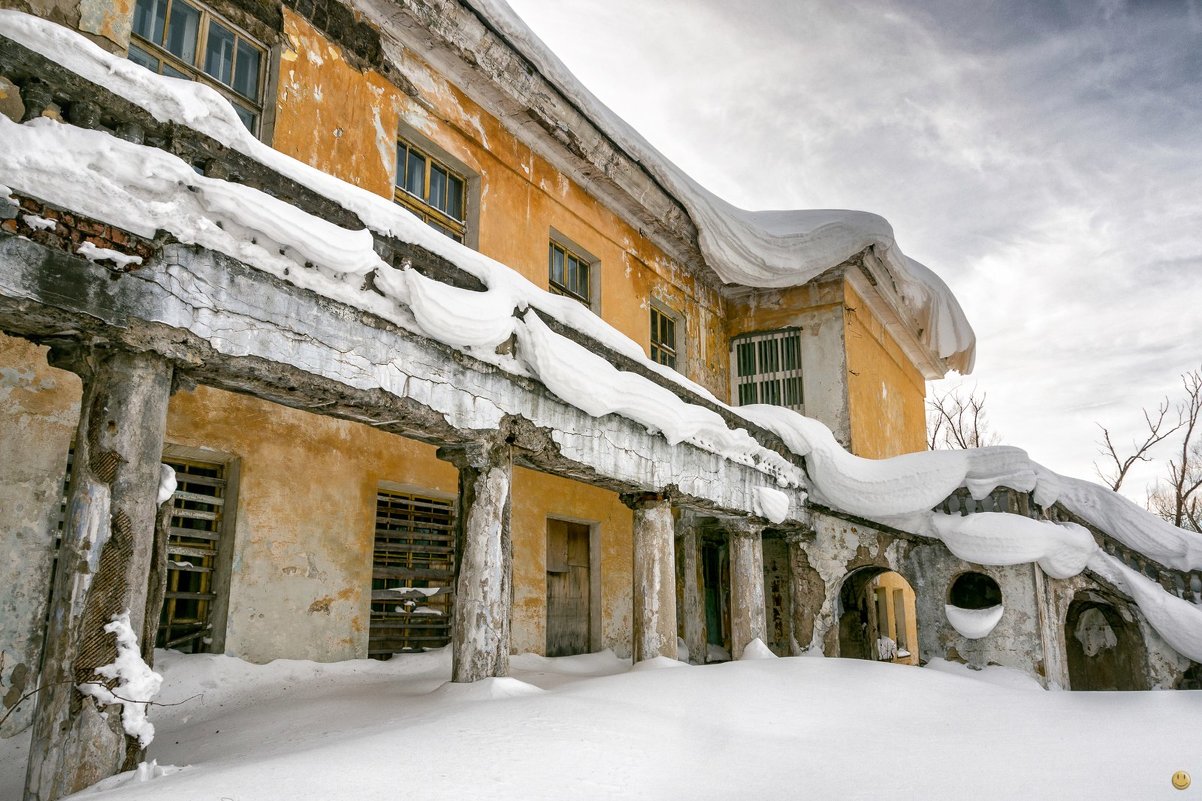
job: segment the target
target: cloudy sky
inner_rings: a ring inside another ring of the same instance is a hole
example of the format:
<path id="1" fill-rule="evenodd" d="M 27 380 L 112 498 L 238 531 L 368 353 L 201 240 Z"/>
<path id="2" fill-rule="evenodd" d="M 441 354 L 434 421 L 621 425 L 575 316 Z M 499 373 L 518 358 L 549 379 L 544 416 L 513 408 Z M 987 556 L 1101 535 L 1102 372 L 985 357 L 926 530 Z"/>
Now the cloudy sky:
<path id="1" fill-rule="evenodd" d="M 939 273 L 957 294 L 978 334 L 977 367 L 965 381 L 985 392 L 993 430 L 1054 470 L 1092 479 L 1099 421 L 1129 440 L 1139 431 L 1140 409 L 1179 389 L 1179 374 L 1202 365 L 1202 0 L 1067 2 L 831 0 L 510 0 L 511 5 L 590 90 L 708 188 L 743 208 L 849 208 L 877 212 L 892 222 L 901 248 Z M 1142 499 L 1146 470 L 1127 492 Z"/>

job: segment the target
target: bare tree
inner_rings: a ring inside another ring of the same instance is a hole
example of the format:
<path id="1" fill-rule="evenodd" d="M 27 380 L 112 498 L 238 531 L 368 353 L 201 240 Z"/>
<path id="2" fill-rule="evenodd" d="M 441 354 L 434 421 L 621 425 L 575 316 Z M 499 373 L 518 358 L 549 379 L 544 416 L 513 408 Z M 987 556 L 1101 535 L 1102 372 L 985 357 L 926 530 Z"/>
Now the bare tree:
<path id="1" fill-rule="evenodd" d="M 965 395 L 963 385 L 942 394 L 935 391 L 927 402 L 928 446 L 932 449 L 964 449 L 995 445 L 1000 442 L 1000 436 L 990 430 L 985 408 L 987 396 L 984 392 L 979 393 L 975 384 Z"/>
<path id="2" fill-rule="evenodd" d="M 1107 462 L 1104 468 L 1095 462 L 1094 467 L 1099 477 L 1114 491 L 1119 491 L 1130 469 L 1138 462 L 1149 462 L 1153 459 L 1149 454 L 1151 448 L 1171 435 L 1181 428 L 1182 422 L 1171 425 L 1166 421 L 1170 406 L 1167 396 L 1157 408 L 1155 416 L 1146 409 L 1142 410 L 1147 429 L 1147 435 L 1142 442 L 1133 440 L 1131 452 L 1125 456 L 1120 455 L 1114 443 L 1110 430 L 1106 427 L 1098 424 L 1102 433 L 1101 448 L 1100 452 Z"/>
<path id="3" fill-rule="evenodd" d="M 1117 451 L 1109 430 L 1102 425 L 1101 453 L 1105 458 L 1105 468 L 1094 464 L 1099 476 L 1116 491 L 1121 487 L 1131 467 L 1137 462 L 1151 462 L 1154 458 L 1151 451 L 1154 446 L 1173 437 L 1173 457 L 1168 460 L 1165 467 L 1166 476 L 1159 479 L 1148 491 L 1147 508 L 1173 525 L 1202 533 L 1202 368 L 1185 373 L 1181 377 L 1185 397 L 1173 406 L 1167 397 L 1153 413 L 1143 410 L 1147 434 L 1143 440 L 1133 440 L 1131 453 L 1124 456 Z"/>

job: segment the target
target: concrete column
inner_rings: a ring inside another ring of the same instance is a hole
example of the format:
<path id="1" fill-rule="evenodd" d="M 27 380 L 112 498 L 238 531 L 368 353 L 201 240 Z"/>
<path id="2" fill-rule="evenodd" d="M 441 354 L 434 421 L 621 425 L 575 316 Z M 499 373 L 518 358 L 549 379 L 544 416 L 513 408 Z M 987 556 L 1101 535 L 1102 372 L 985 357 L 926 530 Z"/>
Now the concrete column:
<path id="1" fill-rule="evenodd" d="M 437 455 L 459 467 L 459 506 L 456 520 L 457 578 L 452 620 L 452 681 L 469 682 L 508 674 L 510 650 L 510 627 L 512 604 L 512 546 L 510 523 L 512 468 L 512 447 L 503 440 L 440 448 Z"/>
<path id="2" fill-rule="evenodd" d="M 133 632 L 143 631 L 154 536 L 161 458 L 172 373 L 171 365 L 158 355 L 96 349 L 77 354 L 67 366 L 83 378 L 83 394 L 66 518 L 60 550 L 33 732 L 26 790 L 26 801 L 53 801 L 136 765 L 141 753 L 137 740 L 124 734 L 120 708 L 103 710 L 76 689 L 78 684 L 100 679 L 95 669 L 114 663 L 117 655 L 115 636 L 102 630 L 115 616 L 128 611 Z"/>
<path id="3" fill-rule="evenodd" d="M 725 526 L 730 538 L 731 623 L 732 659 L 740 659 L 747 645 L 757 638 L 764 642 L 767 638 L 762 543 L 762 527 L 747 520 L 730 520 Z"/>
<path id="4" fill-rule="evenodd" d="M 636 495 L 623 495 L 621 500 L 634 510 L 633 535 L 633 660 L 637 662 L 661 656 L 677 658 L 677 633 L 675 580 L 674 527 L 671 503 L 663 494 L 648 493 Z"/>
<path id="5" fill-rule="evenodd" d="M 688 648 L 691 660 L 698 664 L 705 664 L 707 645 L 705 605 L 702 584 L 701 548 L 699 532 L 692 515 L 684 514 L 677 525 L 677 541 L 680 552 L 683 608 L 679 610 L 683 623 L 683 638 Z"/>

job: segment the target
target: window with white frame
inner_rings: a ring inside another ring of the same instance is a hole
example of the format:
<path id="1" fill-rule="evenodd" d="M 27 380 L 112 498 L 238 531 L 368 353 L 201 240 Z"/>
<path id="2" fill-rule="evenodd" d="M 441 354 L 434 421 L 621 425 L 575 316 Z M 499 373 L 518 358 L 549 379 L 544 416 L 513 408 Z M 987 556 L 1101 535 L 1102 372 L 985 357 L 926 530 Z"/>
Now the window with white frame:
<path id="1" fill-rule="evenodd" d="M 762 403 L 782 406 L 799 411 L 805 411 L 802 384 L 801 328 L 788 328 L 779 330 L 744 334 L 732 338 L 731 345 L 732 379 L 732 396 L 738 405 Z"/>
<path id="2" fill-rule="evenodd" d="M 189 0 L 136 0 L 132 24 L 132 34 L 128 54 L 129 59 L 159 74 L 202 82 L 216 89 L 230 101 L 241 120 L 254 135 L 260 135 L 267 68 L 267 50 L 262 44 L 203 4 Z"/>

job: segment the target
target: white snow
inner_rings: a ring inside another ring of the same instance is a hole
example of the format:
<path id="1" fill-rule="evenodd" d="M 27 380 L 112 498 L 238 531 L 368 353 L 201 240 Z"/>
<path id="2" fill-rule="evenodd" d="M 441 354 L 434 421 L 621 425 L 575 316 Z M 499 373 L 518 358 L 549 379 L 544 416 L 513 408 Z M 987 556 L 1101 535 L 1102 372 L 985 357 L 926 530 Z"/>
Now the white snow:
<path id="1" fill-rule="evenodd" d="M 157 494 L 156 504 L 161 505 L 172 497 L 176 490 L 178 485 L 175 471 L 170 465 L 163 463 L 160 466 L 160 482 Z"/>
<path id="2" fill-rule="evenodd" d="M 1177 769 L 1198 773 L 1202 731 L 1188 723 L 1202 718 L 1202 693 L 1039 693 L 1033 679 L 999 667 L 975 671 L 949 664 L 915 668 L 856 660 L 785 658 L 672 669 L 629 671 L 629 662 L 605 653 L 555 659 L 525 655 L 513 657 L 513 682 L 493 682 L 473 698 L 471 688 L 443 688 L 450 675 L 450 654 L 445 650 L 379 662 L 362 660 L 326 664 L 286 660 L 257 665 L 218 655 L 155 654 L 164 679 L 161 701 L 184 704 L 155 709 L 159 732 L 147 758 L 187 768 L 140 784 L 131 773 L 120 786 L 81 796 L 106 801 L 181 799 L 296 801 L 487 798 L 496 801 L 651 798 L 727 798 L 958 799 L 1077 798 L 1163 800 L 1187 798 L 1168 781 Z M 27 735 L 0 742 L 0 798 L 19 798 Z M 864 749 L 849 747 L 886 722 L 903 727 L 866 758 Z"/>
<path id="3" fill-rule="evenodd" d="M 789 507 L 789 498 L 783 493 L 776 489 L 769 487 L 756 487 L 754 493 L 753 502 L 759 515 L 774 523 L 782 523 L 788 515 Z"/>
<path id="4" fill-rule="evenodd" d="M 753 660 L 774 659 L 778 658 L 762 640 L 757 637 L 746 645 L 739 660 Z"/>
<path id="5" fill-rule="evenodd" d="M 989 635 L 1000 621 L 1004 613 L 1004 605 L 998 605 L 982 609 L 969 609 L 947 604 L 945 608 L 945 615 L 951 625 L 961 636 L 972 640 L 981 639 Z"/>
<path id="6" fill-rule="evenodd" d="M 113 262 L 117 269 L 122 270 L 126 269 L 131 265 L 139 265 L 143 261 L 140 256 L 125 254 L 112 249 L 99 247 L 90 242 L 85 241 L 76 248 L 76 253 L 83 256 L 92 262 L 108 261 Z"/>
<path id="7" fill-rule="evenodd" d="M 1054 578 L 1068 578 L 1079 574 L 1085 567 L 1097 545 L 1089 531 L 1078 525 L 1036 520 L 1013 514 L 989 512 L 964 516 L 936 513 L 931 516 L 935 533 L 955 555 L 968 562 L 986 565 L 1009 565 L 1037 562 L 1046 574 Z"/>
<path id="8" fill-rule="evenodd" d="M 141 747 L 145 748 L 154 739 L 155 727 L 147 718 L 148 705 L 159 691 L 162 681 L 161 675 L 153 671 L 142 659 L 137 636 L 130 626 L 129 611 L 125 610 L 104 627 L 104 631 L 114 634 L 116 638 L 117 656 L 114 662 L 96 669 L 95 673 L 118 682 L 112 690 L 97 682 L 88 682 L 78 685 L 79 692 L 95 699 L 98 705 L 121 704 L 123 728 L 126 734 L 139 740 Z"/>
<path id="9" fill-rule="evenodd" d="M 168 153 L 43 118 L 19 126 L 0 115 L 0 183 L 147 237 L 164 228 L 182 241 L 201 245 L 465 351 L 515 374 L 534 376 L 561 398 L 592 415 L 623 414 L 673 443 L 686 442 L 759 470 L 779 486 L 807 488 L 815 502 L 944 541 L 953 552 L 970 561 L 996 565 L 1036 561 L 1052 577 L 1074 576 L 1099 556 L 1085 529 L 993 513 L 955 518 L 930 512 L 960 486 L 979 499 L 1001 486 L 1032 493 L 1041 505 L 1055 501 L 1130 547 L 1176 569 L 1202 569 L 1202 538 L 1182 532 L 1097 485 L 1057 476 L 1012 446 L 911 454 L 878 461 L 847 454 L 824 424 L 779 407 L 749 406 L 731 410 L 775 433 L 807 463 L 809 482 L 798 467 L 756 442 L 743 428 L 731 429 L 721 416 L 633 373 L 625 372 L 547 327 L 542 316 L 552 317 L 708 398 L 710 393 L 646 358 L 638 346 L 571 299 L 549 295 L 507 268 L 442 236 L 390 201 L 342 182 L 273 150 L 251 137 L 222 96 L 202 84 L 158 77 L 59 26 L 18 12 L 0 11 L 5 34 L 147 109 L 158 118 L 188 124 L 352 210 L 371 228 L 434 251 L 481 279 L 488 291 L 469 293 L 385 264 L 376 256 L 369 231 L 344 229 L 248 187 L 197 175 L 189 165 Z M 745 277 L 767 287 L 804 279 L 808 249 L 823 261 L 867 242 L 895 272 L 916 316 L 931 315 L 927 328 L 942 353 L 952 359 L 971 360 L 971 337 L 963 338 L 951 298 L 897 250 L 883 220 L 858 213 L 748 213 L 725 208 L 648 150 L 647 163 L 702 221 L 704 245 L 717 264 L 746 259 Z M 1202 623 L 1150 581 L 1134 597 L 1169 643 L 1183 643 L 1185 655 L 1202 655 Z M 506 8 L 478 1 L 554 77 L 561 69 Z M 787 507 L 783 494 L 764 486 L 754 494 L 761 514 L 775 521 Z M 518 341 L 517 357 L 494 352 L 512 334 Z M 373 272 L 383 296 L 364 290 L 364 276 Z M 91 248 L 90 258 L 132 258 Z M 638 154 L 646 145 L 622 138 Z"/>
<path id="10" fill-rule="evenodd" d="M 887 661 L 895 659 L 898 655 L 898 647 L 896 642 L 891 637 L 883 636 L 877 639 L 876 643 L 878 659 L 882 661 Z"/>
<path id="11" fill-rule="evenodd" d="M 23 214 L 22 217 L 27 226 L 34 230 L 54 230 L 56 226 L 56 221 L 31 214 Z"/>

